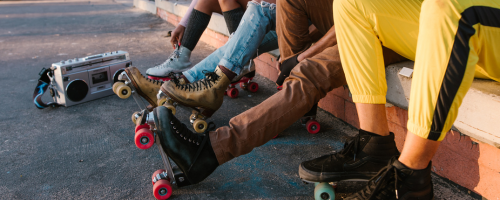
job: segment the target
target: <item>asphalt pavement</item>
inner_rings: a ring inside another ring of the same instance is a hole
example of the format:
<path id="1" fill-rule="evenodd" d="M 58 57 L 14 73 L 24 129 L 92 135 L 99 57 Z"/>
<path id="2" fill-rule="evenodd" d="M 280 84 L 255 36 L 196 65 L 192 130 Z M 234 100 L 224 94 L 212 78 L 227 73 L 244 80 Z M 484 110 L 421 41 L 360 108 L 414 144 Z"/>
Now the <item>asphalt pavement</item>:
<path id="1" fill-rule="evenodd" d="M 139 110 L 133 98 L 121 99 L 114 95 L 70 107 L 49 108 L 40 110 L 33 105 L 32 96 L 40 69 L 59 61 L 112 51 L 121 50 L 129 52 L 133 65 L 144 73 L 147 68 L 163 62 L 172 51 L 166 34 L 175 27 L 156 16 L 133 7 L 131 1 L 114 1 L 108 0 L 96 1 L 63 0 L 57 1 L 0 1 L 0 119 L 0 199 L 154 199 L 152 192 L 151 175 L 155 170 L 163 168 L 160 155 L 156 147 L 146 150 L 137 149 L 134 144 L 134 126 L 130 119 L 132 113 Z M 320 109 L 318 116 L 323 131 L 314 135 L 309 134 L 301 124 L 297 122 L 268 143 L 219 167 L 212 175 L 199 184 L 175 189 L 171 199 L 313 199 L 314 185 L 302 183 L 298 176 L 299 163 L 343 148 L 343 137 L 356 135 L 357 130 Z M 225 97 L 223 106 L 210 120 L 219 126 L 227 125 L 230 118 L 258 104 L 276 92 L 275 84 L 260 75 L 254 80 L 260 85 L 258 93 L 241 92 L 237 100 Z M 434 176 L 435 187 L 437 199 L 475 199 L 467 191 L 441 178 Z M 192 62 L 197 63 L 216 49 L 200 41 L 192 55 Z M 360 188 L 363 183 L 349 182 L 340 184 L 337 199 Z M 187 119 L 190 113 L 182 111 L 176 115 L 182 119 Z M 50 101 L 48 93 L 43 99 Z"/>

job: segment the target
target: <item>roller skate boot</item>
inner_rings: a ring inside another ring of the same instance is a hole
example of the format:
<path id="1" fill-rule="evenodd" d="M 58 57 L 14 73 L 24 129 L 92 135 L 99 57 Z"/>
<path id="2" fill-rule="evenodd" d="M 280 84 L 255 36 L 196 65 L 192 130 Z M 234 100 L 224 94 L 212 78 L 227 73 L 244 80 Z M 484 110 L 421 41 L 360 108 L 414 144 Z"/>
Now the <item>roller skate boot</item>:
<path id="1" fill-rule="evenodd" d="M 355 200 L 394 200 L 398 199 L 401 200 L 429 200 L 434 199 L 431 172 L 431 161 L 425 169 L 417 170 L 410 169 L 396 159 L 395 157 L 387 166 L 383 168 L 368 182 L 366 187 L 360 191 L 344 199 Z"/>
<path id="2" fill-rule="evenodd" d="M 143 145 L 148 145 L 147 148 L 151 147 L 153 142 L 156 143 L 160 152 L 165 168 L 153 172 L 152 179 L 154 196 L 158 199 L 168 199 L 172 193 L 172 185 L 176 185 L 180 187 L 196 184 L 202 181 L 212 173 L 219 165 L 211 144 L 209 136 L 209 131 L 214 130 L 215 126 L 212 122 L 206 132 L 202 133 L 193 133 L 173 115 L 171 110 L 161 106 L 156 108 L 151 113 L 144 109 L 140 114 L 136 131 L 136 144 L 140 149 L 145 149 Z M 170 159 L 177 165 L 172 167 Z M 154 139 L 150 138 L 154 135 Z"/>
<path id="3" fill-rule="evenodd" d="M 206 77 L 193 83 L 181 84 L 176 80 L 169 81 L 162 85 L 157 97 L 159 105 L 163 105 L 172 110 L 175 115 L 175 107 L 178 105 L 194 109 L 189 121 L 193 124 L 195 131 L 199 133 L 204 132 L 207 126 L 205 120 L 213 115 L 213 113 L 219 109 L 223 102 L 224 93 L 230 82 L 234 78 L 235 74 L 229 70 L 222 66 L 218 66 L 215 71 L 206 73 Z"/>
<path id="4" fill-rule="evenodd" d="M 299 167 L 299 175 L 304 181 L 319 182 L 332 182 L 349 179 L 358 179 L 367 180 L 371 178 L 390 161 L 391 158 L 395 156 L 400 156 L 396 146 L 393 133 L 387 136 L 381 136 L 362 130 L 360 130 L 359 134 L 348 141 L 344 144 L 344 149 L 338 152 L 307 161 L 301 163 Z"/>
<path id="5" fill-rule="evenodd" d="M 174 51 L 169 57 L 166 61 L 159 65 L 148 69 L 146 73 L 150 79 L 166 81 L 170 80 L 169 73 L 179 73 L 187 70 L 190 68 L 191 64 L 190 60 L 191 52 L 190 50 L 183 46 L 177 46 Z"/>
<path id="6" fill-rule="evenodd" d="M 238 83 L 240 87 L 240 88 L 244 90 L 247 90 L 254 93 L 258 91 L 259 86 L 256 82 L 252 82 L 253 79 L 255 75 L 255 63 L 251 59 L 248 64 L 244 66 L 244 67 L 239 75 L 234 78 L 231 83 L 228 87 L 225 93 L 226 96 L 227 94 L 230 98 L 234 98 L 238 97 L 239 93 L 238 89 L 235 87 Z"/>
<path id="7" fill-rule="evenodd" d="M 137 68 L 133 67 L 129 67 L 124 70 L 118 77 L 118 81 L 113 85 L 113 90 L 120 98 L 125 99 L 132 95 L 141 110 L 142 109 L 148 108 L 151 109 L 157 106 L 157 98 L 156 96 L 163 82 L 155 80 L 150 79 L 143 76 Z M 147 101 L 151 106 L 146 105 L 142 100 L 141 97 Z"/>

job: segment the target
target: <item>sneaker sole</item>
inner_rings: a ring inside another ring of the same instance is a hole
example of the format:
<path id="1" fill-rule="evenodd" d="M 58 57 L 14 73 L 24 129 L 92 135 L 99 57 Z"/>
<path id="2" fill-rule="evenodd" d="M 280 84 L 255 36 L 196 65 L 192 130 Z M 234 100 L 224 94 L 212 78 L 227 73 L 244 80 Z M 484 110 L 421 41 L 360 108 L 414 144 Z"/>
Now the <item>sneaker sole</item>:
<path id="1" fill-rule="evenodd" d="M 378 173 L 378 171 L 376 172 L 315 172 L 304 168 L 302 164 L 299 167 L 299 177 L 304 180 L 308 182 L 334 182 L 353 179 L 354 180 L 368 180 L 370 179 Z"/>

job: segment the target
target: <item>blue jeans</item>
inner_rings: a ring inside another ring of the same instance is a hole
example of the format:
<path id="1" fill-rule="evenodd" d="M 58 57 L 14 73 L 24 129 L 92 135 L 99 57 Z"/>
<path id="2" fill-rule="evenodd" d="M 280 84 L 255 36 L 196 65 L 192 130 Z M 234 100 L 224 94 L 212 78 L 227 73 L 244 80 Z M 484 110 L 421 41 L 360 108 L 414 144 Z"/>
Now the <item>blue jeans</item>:
<path id="1" fill-rule="evenodd" d="M 275 31 L 276 27 L 276 5 L 265 2 L 260 4 L 250 1 L 247 6 L 247 8 L 237 29 L 226 44 L 214 52 L 206 58 L 190 69 L 182 73 L 191 83 L 201 79 L 205 78 L 204 72 L 213 72 L 218 65 L 222 65 L 233 72 L 239 75 L 243 68 L 249 61 L 257 56 L 257 53 L 264 53 L 278 48 L 277 36 Z"/>

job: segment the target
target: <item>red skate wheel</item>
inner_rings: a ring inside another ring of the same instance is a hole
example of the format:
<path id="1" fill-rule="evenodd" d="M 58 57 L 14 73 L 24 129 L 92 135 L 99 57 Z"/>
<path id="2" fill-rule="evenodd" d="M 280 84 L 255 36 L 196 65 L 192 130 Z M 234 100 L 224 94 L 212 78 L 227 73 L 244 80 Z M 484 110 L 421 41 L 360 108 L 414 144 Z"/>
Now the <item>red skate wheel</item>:
<path id="1" fill-rule="evenodd" d="M 154 184 L 153 189 L 154 195 L 156 199 L 162 200 L 167 199 L 171 196 L 172 192 L 173 192 L 172 187 L 169 181 L 164 179 L 161 179 Z"/>
<path id="2" fill-rule="evenodd" d="M 228 90 L 228 96 L 231 98 L 237 98 L 239 94 L 239 92 L 237 88 L 232 88 Z"/>
<path id="3" fill-rule="evenodd" d="M 245 90 L 249 89 L 247 88 L 248 86 L 249 85 L 245 82 L 240 82 L 239 85 L 241 89 Z"/>
<path id="4" fill-rule="evenodd" d="M 154 142 L 154 139 L 152 131 L 148 129 L 143 129 L 145 128 L 141 129 L 135 134 L 135 138 L 134 138 L 136 146 L 140 149 L 147 149 L 153 146 Z"/>
<path id="5" fill-rule="evenodd" d="M 249 91 L 254 93 L 258 91 L 259 87 L 259 86 L 258 84 L 254 82 L 250 82 L 248 85 L 248 89 Z"/>
<path id="6" fill-rule="evenodd" d="M 144 124 L 136 126 L 135 130 L 135 134 L 136 133 L 141 129 L 145 128 L 149 130 L 150 128 L 151 127 L 147 124 Z"/>
<path id="7" fill-rule="evenodd" d="M 320 130 L 320 125 L 317 121 L 313 120 L 309 120 L 306 124 L 307 131 L 311 134 L 315 134 L 319 132 Z"/>
<path id="8" fill-rule="evenodd" d="M 157 175 L 164 172 L 165 171 L 167 171 L 163 169 L 159 169 L 155 171 L 152 175 L 152 184 L 154 185 L 155 184 L 154 179 Z"/>

